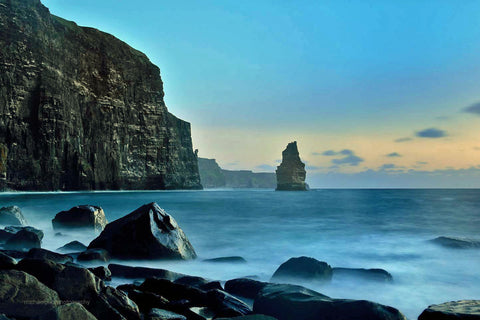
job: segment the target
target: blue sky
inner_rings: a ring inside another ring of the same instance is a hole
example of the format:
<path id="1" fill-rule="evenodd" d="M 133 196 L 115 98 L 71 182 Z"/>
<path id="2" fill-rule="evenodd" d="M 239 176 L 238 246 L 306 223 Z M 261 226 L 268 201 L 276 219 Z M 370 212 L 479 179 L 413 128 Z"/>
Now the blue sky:
<path id="1" fill-rule="evenodd" d="M 192 123 L 193 141 L 201 157 L 216 158 L 223 167 L 260 170 L 274 167 L 287 143 L 297 139 L 302 157 L 311 169 L 307 175 L 312 185 L 325 185 L 326 175 L 342 174 L 350 184 L 369 185 L 380 180 L 377 176 L 358 175 L 370 171 L 386 174 L 384 165 L 395 164 L 396 175 L 402 175 L 402 185 L 418 186 L 418 179 L 411 176 L 426 171 L 450 176 L 442 180 L 444 184 L 472 186 L 462 175 L 452 176 L 451 171 L 462 171 L 480 165 L 480 108 L 474 108 L 480 100 L 480 1 L 175 1 L 43 0 L 44 4 L 56 15 L 111 33 L 148 55 L 152 62 L 160 67 L 165 88 L 167 106 L 172 113 Z M 352 150 L 353 166 L 346 158 L 321 155 L 327 150 Z M 392 153 L 399 153 L 400 157 L 385 157 Z"/>

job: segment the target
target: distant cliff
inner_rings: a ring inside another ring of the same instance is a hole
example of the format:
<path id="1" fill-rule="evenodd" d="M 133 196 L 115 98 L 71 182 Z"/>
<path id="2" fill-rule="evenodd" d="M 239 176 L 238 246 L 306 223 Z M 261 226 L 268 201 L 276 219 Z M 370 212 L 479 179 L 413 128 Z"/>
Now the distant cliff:
<path id="1" fill-rule="evenodd" d="M 113 36 L 91 28 L 83 27 L 50 14 L 48 9 L 37 0 L 0 0 L 0 187 L 21 190 L 143 189 L 190 189 L 201 188 L 196 156 L 192 149 L 190 124 L 177 118 L 168 112 L 164 99 L 163 85 L 159 69 L 143 54 Z"/>
<path id="2" fill-rule="evenodd" d="M 257 173 L 247 170 L 241 170 L 237 171 L 233 170 L 227 170 L 221 169 L 214 159 L 198 158 L 199 169 L 202 185 L 206 188 L 270 188 L 272 189 L 276 187 L 276 178 L 274 173 L 269 173 L 265 172 Z"/>

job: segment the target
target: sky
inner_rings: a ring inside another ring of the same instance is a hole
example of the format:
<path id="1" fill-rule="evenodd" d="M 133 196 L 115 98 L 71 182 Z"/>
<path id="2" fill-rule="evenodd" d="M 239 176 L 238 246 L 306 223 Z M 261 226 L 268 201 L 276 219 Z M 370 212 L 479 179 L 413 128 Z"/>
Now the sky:
<path id="1" fill-rule="evenodd" d="M 302 160 L 306 163 L 308 183 L 313 187 L 480 187 L 480 1 L 356 0 L 309 1 L 229 0 L 214 1 L 108 0 L 41 0 L 53 14 L 112 34 L 144 53 L 160 68 L 164 85 L 166 105 L 173 114 L 191 123 L 193 143 L 200 157 L 215 158 L 222 168 L 273 172 L 281 159 L 281 152 L 290 141 L 297 141 Z"/>

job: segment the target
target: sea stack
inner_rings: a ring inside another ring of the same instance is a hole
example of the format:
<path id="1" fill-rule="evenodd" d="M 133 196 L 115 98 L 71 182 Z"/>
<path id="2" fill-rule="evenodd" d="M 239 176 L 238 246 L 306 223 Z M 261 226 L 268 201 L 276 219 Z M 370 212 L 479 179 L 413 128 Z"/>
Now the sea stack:
<path id="1" fill-rule="evenodd" d="M 286 148 L 282 153 L 282 163 L 278 166 L 276 171 L 277 181 L 277 191 L 307 191 L 307 186 L 305 180 L 306 176 L 305 165 L 300 159 L 296 141 L 295 141 L 288 144 Z"/>

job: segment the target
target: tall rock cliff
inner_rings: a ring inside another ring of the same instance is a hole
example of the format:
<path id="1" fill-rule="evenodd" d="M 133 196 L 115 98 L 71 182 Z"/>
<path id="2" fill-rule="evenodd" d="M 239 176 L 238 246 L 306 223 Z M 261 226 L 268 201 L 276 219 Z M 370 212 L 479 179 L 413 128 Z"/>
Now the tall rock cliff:
<path id="1" fill-rule="evenodd" d="M 53 15 L 37 0 L 0 0 L 0 186 L 18 190 L 140 189 L 162 189 L 201 188 L 196 156 L 192 149 L 190 124 L 177 118 L 168 112 L 164 99 L 163 85 L 158 67 L 152 64 L 146 56 L 113 36 L 92 28 L 82 27 Z"/>
<path id="2" fill-rule="evenodd" d="M 305 180 L 306 176 L 305 165 L 300 159 L 296 141 L 288 144 L 286 148 L 282 153 L 282 163 L 278 166 L 276 171 L 277 179 L 277 191 L 307 191 L 307 186 Z"/>

